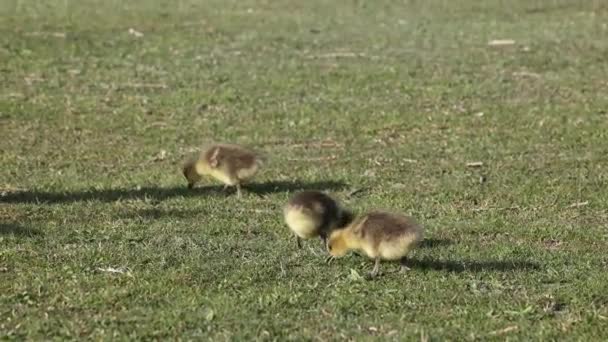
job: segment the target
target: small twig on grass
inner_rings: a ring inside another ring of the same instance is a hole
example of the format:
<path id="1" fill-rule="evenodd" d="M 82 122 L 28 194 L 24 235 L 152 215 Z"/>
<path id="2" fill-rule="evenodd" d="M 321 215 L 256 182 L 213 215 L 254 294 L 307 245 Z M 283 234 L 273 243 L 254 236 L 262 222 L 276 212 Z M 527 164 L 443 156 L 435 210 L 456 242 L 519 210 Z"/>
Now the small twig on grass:
<path id="1" fill-rule="evenodd" d="M 521 71 L 517 72 L 513 72 L 512 75 L 516 77 L 526 77 L 535 78 L 539 78 L 542 76 L 540 74 L 524 71 Z"/>
<path id="2" fill-rule="evenodd" d="M 472 211 L 477 212 L 485 211 L 490 210 L 504 211 L 505 210 L 518 210 L 522 208 L 519 206 L 512 206 L 510 207 L 489 207 L 477 208 L 473 208 Z"/>
<path id="3" fill-rule="evenodd" d="M 134 277 L 133 276 L 129 269 L 125 268 L 116 268 L 112 267 L 100 268 L 98 266 L 97 270 L 101 272 L 111 273 L 116 274 L 124 274 L 130 277 Z"/>
<path id="4" fill-rule="evenodd" d="M 518 326 L 514 325 L 513 325 L 502 329 L 490 332 L 489 334 L 494 336 L 501 335 L 514 331 L 518 330 L 519 329 Z"/>
<path id="5" fill-rule="evenodd" d="M 64 38 L 66 37 L 66 33 L 60 32 L 41 32 L 35 31 L 37 32 L 29 32 L 24 34 L 27 36 L 40 36 L 47 37 Z"/>
<path id="6" fill-rule="evenodd" d="M 515 43 L 515 41 L 511 39 L 495 39 L 497 40 L 492 40 L 488 42 L 488 45 L 491 46 L 507 46 L 514 45 Z"/>
<path id="7" fill-rule="evenodd" d="M 308 162 L 321 161 L 332 161 L 337 159 L 337 156 L 333 155 L 326 157 L 306 158 L 288 158 L 288 161 L 304 161 Z"/>
<path id="8" fill-rule="evenodd" d="M 310 55 L 305 57 L 308 58 L 315 59 L 328 58 L 349 58 L 362 57 L 366 57 L 367 55 L 363 53 L 349 52 L 335 52 L 331 53 L 327 53 L 318 55 Z"/>
<path id="9" fill-rule="evenodd" d="M 162 89 L 166 89 L 169 87 L 165 84 L 157 83 L 126 83 L 128 84 L 123 84 L 118 87 L 121 88 L 119 87 L 127 88 L 145 88 Z"/>
<path id="10" fill-rule="evenodd" d="M 569 205 L 567 208 L 576 208 L 585 206 L 589 204 L 589 201 L 586 201 L 582 202 L 577 202 Z"/>
<path id="11" fill-rule="evenodd" d="M 272 141 L 260 144 L 263 146 L 276 145 L 284 146 L 290 148 L 307 148 L 311 147 L 326 148 L 336 148 L 343 147 L 343 144 L 337 142 L 330 139 L 324 140 L 318 140 L 299 142 L 287 143 L 284 141 L 279 140 L 277 141 Z"/>
<path id="12" fill-rule="evenodd" d="M 129 34 L 135 36 L 136 38 L 140 38 L 144 36 L 144 34 L 143 33 L 132 28 L 129 28 L 128 31 Z"/>
<path id="13" fill-rule="evenodd" d="M 157 122 L 153 122 L 147 125 L 146 128 L 159 127 L 166 127 L 168 124 L 165 122 L 159 121 L 155 121 Z"/>

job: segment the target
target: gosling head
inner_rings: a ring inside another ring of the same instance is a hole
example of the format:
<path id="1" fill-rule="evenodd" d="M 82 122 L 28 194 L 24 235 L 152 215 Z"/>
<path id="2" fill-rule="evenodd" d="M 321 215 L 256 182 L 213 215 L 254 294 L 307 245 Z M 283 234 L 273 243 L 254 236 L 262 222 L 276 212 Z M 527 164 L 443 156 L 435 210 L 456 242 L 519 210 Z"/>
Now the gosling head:
<path id="1" fill-rule="evenodd" d="M 187 179 L 188 185 L 187 184 L 188 189 L 192 189 L 194 186 L 200 179 L 201 178 L 196 169 L 196 163 L 191 161 L 185 163 L 182 169 L 183 174 L 186 179 Z"/>
<path id="2" fill-rule="evenodd" d="M 327 248 L 330 255 L 334 257 L 341 257 L 345 255 L 348 251 L 348 246 L 342 231 L 335 231 L 331 234 L 327 244 Z"/>

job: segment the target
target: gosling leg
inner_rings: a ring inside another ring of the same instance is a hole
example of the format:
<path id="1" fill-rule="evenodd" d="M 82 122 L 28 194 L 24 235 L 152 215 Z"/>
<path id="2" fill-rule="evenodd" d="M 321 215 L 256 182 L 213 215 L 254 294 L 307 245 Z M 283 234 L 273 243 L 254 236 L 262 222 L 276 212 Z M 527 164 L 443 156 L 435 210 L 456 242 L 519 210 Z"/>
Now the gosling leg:
<path id="1" fill-rule="evenodd" d="M 322 246 L 323 250 L 327 250 L 327 238 L 324 236 L 320 236 L 321 242 L 322 242 Z"/>
<path id="2" fill-rule="evenodd" d="M 380 266 L 380 259 L 378 256 L 375 260 L 375 264 L 373 269 L 372 270 L 369 275 L 369 277 L 373 279 L 374 278 L 378 275 Z"/>
<path id="3" fill-rule="evenodd" d="M 406 272 L 410 270 L 411 270 L 407 265 L 407 257 L 405 256 L 401 258 L 400 263 L 401 267 L 400 268 L 400 272 Z"/>

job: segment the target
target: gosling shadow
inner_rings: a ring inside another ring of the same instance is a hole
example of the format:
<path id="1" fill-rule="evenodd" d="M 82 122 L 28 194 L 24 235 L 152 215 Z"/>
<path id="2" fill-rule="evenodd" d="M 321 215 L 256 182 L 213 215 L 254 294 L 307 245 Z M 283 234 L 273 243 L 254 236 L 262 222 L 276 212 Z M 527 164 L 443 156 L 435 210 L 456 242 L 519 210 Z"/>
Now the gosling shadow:
<path id="1" fill-rule="evenodd" d="M 166 188 L 154 187 L 121 188 L 109 189 L 88 189 L 76 191 L 55 192 L 37 191 L 38 190 L 12 192 L 0 197 L 0 203 L 58 204 L 85 201 L 91 201 L 112 202 L 120 200 L 137 199 L 149 199 L 160 201 L 175 197 L 191 197 L 221 193 L 226 195 L 230 192 L 224 191 L 222 185 L 201 186 L 189 189 L 184 185 Z M 243 193 L 250 192 L 261 196 L 272 193 L 305 190 L 340 190 L 345 188 L 346 184 L 334 181 L 308 182 L 300 181 L 272 181 L 261 183 L 250 183 L 243 186 Z"/>
<path id="2" fill-rule="evenodd" d="M 419 247 L 422 248 L 432 248 L 443 247 L 448 246 L 453 244 L 453 241 L 448 239 L 427 238 L 426 238 L 420 243 Z"/>
<path id="3" fill-rule="evenodd" d="M 0 235 L 12 235 L 26 237 L 33 237 L 42 235 L 42 233 L 39 229 L 31 227 L 21 225 L 14 223 L 0 223 Z"/>
<path id="4" fill-rule="evenodd" d="M 301 191 L 305 190 L 336 191 L 347 189 L 347 184 L 337 181 L 301 182 L 303 181 L 268 181 L 270 182 L 258 183 L 251 183 L 243 186 L 244 190 L 260 195 L 264 195 L 273 193 Z"/>
<path id="5" fill-rule="evenodd" d="M 531 262 L 519 260 L 487 261 L 461 260 L 463 261 L 436 260 L 428 259 L 408 259 L 407 264 L 410 267 L 414 268 L 438 270 L 457 273 L 466 272 L 473 272 L 494 271 L 503 272 L 519 270 L 536 270 L 540 267 L 538 264 Z"/>
<path id="6" fill-rule="evenodd" d="M 153 208 L 148 208 L 146 209 L 130 210 L 119 213 L 118 216 L 130 219 L 137 219 L 144 220 L 148 221 L 161 219 L 169 217 L 175 219 L 189 219 L 195 217 L 206 214 L 206 212 L 201 210 L 179 209 Z"/>
<path id="7" fill-rule="evenodd" d="M 32 190 L 34 191 L 22 191 L 10 193 L 0 198 L 0 202 L 7 203 L 55 204 L 85 201 L 92 201 L 111 202 L 120 200 L 137 199 L 153 199 L 160 200 L 180 196 L 188 197 L 202 195 L 206 193 L 208 189 L 188 189 L 184 187 L 161 188 L 157 187 L 141 187 L 129 189 L 125 188 L 105 189 L 88 189 L 77 191 L 67 191 L 51 192 Z"/>

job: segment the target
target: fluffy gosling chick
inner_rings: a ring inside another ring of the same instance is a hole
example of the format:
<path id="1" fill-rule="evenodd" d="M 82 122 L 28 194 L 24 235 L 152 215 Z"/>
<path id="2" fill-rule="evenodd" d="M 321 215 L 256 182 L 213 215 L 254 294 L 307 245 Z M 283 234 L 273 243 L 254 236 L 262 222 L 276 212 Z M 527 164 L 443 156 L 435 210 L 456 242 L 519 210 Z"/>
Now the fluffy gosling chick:
<path id="1" fill-rule="evenodd" d="M 192 189 L 197 182 L 205 175 L 216 179 L 222 182 L 225 190 L 229 186 L 235 186 L 237 190 L 237 197 L 241 198 L 241 184 L 251 179 L 258 171 L 262 165 L 262 159 L 257 153 L 244 147 L 231 144 L 215 144 L 206 148 L 195 157 L 187 161 L 183 166 L 183 173 L 188 182 L 188 188 Z"/>
<path id="2" fill-rule="evenodd" d="M 287 225 L 295 235 L 298 248 L 302 248 L 301 239 L 309 239 L 318 236 L 322 239 L 324 249 L 326 245 L 326 239 L 331 231 L 348 225 L 352 219 L 352 213 L 339 205 L 338 202 L 328 195 L 318 191 L 303 191 L 295 194 L 288 202 L 284 208 L 284 218 Z"/>
<path id="3" fill-rule="evenodd" d="M 355 220 L 344 229 L 333 231 L 330 236 L 327 246 L 332 257 L 342 257 L 350 250 L 360 251 L 376 262 L 369 276 L 373 278 L 378 274 L 381 260 L 401 260 L 402 270 L 407 270 L 406 261 L 406 255 L 423 239 L 423 229 L 410 217 L 382 211 L 373 211 Z"/>

